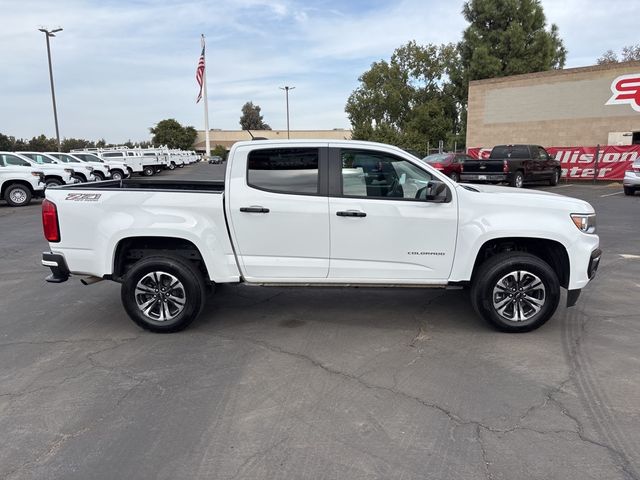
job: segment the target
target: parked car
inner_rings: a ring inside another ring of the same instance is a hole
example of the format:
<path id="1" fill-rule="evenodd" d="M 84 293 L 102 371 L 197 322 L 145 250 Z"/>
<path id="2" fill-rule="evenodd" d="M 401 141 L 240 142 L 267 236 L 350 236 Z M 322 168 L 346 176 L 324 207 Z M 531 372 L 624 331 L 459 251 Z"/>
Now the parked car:
<path id="1" fill-rule="evenodd" d="M 461 168 L 464 161 L 473 159 L 464 153 L 438 153 L 429 155 L 423 158 L 422 161 L 430 164 L 434 168 L 440 171 L 456 182 L 460 181 Z"/>
<path id="2" fill-rule="evenodd" d="M 542 147 L 537 145 L 500 145 L 493 148 L 488 159 L 467 160 L 462 163 L 462 171 L 460 177 L 462 181 L 488 183 L 498 183 L 507 182 L 511 187 L 521 188 L 525 183 L 545 181 L 552 185 L 557 185 L 561 177 L 561 164 Z"/>
<path id="3" fill-rule="evenodd" d="M 69 153 L 53 152 L 46 152 L 50 155 L 68 164 L 81 165 L 90 171 L 95 181 L 102 181 L 111 177 L 108 166 L 106 164 L 99 162 L 86 162 Z"/>
<path id="4" fill-rule="evenodd" d="M 172 332 L 186 327 L 202 310 L 208 285 L 243 282 L 256 285 L 416 286 L 441 288 L 470 286 L 471 303 L 479 315 L 499 329 L 512 332 L 531 331 L 552 317 L 559 303 L 561 286 L 567 290 L 567 306 L 575 304 L 581 291 L 595 275 L 601 256 L 593 206 L 584 201 L 540 191 L 523 192 L 504 187 L 459 185 L 434 168 L 397 147 L 360 141 L 296 141 L 237 142 L 230 151 L 225 181 L 134 180 L 62 187 L 47 191 L 43 207 L 43 228 L 51 250 L 43 254 L 43 264 L 51 268 L 50 282 L 64 282 L 72 274 L 89 276 L 86 283 L 107 279 L 122 283 L 121 296 L 126 312 L 141 327 L 158 332 Z"/>
<path id="5" fill-rule="evenodd" d="M 223 163 L 223 161 L 222 157 L 218 156 L 211 156 L 209 159 L 208 163 L 211 164 L 219 164 Z"/>
<path id="6" fill-rule="evenodd" d="M 4 199 L 10 206 L 25 206 L 29 204 L 34 197 L 43 197 L 45 186 L 44 182 L 45 176 L 42 171 L 31 166 L 19 165 L 15 165 L 13 161 L 17 156 L 11 152 L 0 152 L 0 198 Z"/>
<path id="7" fill-rule="evenodd" d="M 95 154 L 93 153 L 81 151 L 71 151 L 72 156 L 90 165 L 97 164 L 103 164 L 108 168 L 109 172 L 110 178 L 116 180 L 120 180 L 130 176 L 129 172 L 125 164 L 118 162 L 113 162 L 105 161 Z"/>
<path id="8" fill-rule="evenodd" d="M 94 168 L 69 155 L 56 152 L 46 152 L 47 155 L 57 160 L 61 164 L 66 165 L 74 170 L 73 176 L 80 182 L 92 182 L 97 180 L 97 177 L 93 174 Z"/>
<path id="9" fill-rule="evenodd" d="M 625 195 L 634 195 L 636 191 L 640 191 L 640 157 L 633 162 L 632 166 L 629 170 L 625 171 L 625 175 L 623 179 L 623 187 Z"/>
<path id="10" fill-rule="evenodd" d="M 37 152 L 21 152 L 13 154 L 16 156 L 12 159 L 7 159 L 11 164 L 36 168 L 44 173 L 45 177 L 45 185 L 47 188 L 67 184 L 73 184 L 79 181 L 73 177 L 74 173 L 73 169 L 57 163 L 45 154 Z"/>

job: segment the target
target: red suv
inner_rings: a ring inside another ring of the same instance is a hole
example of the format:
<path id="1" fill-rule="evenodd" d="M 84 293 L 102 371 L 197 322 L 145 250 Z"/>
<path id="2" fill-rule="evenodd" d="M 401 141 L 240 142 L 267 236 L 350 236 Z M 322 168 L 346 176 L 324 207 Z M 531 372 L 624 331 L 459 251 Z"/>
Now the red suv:
<path id="1" fill-rule="evenodd" d="M 472 160 L 472 158 L 465 154 L 461 153 L 441 153 L 429 155 L 423 158 L 422 161 L 437 169 L 442 172 L 453 180 L 459 182 L 461 170 L 462 165 L 465 160 Z"/>

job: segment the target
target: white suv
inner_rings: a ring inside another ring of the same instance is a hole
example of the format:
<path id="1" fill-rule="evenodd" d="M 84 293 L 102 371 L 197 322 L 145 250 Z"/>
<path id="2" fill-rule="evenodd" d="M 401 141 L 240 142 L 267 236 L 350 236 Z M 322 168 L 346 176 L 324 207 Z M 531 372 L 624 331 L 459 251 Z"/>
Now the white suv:
<path id="1" fill-rule="evenodd" d="M 53 152 L 46 152 L 50 155 L 67 164 L 73 164 L 72 167 L 77 170 L 75 167 L 82 167 L 82 169 L 86 169 L 90 174 L 86 179 L 86 181 L 98 181 L 103 180 L 106 178 L 111 178 L 107 167 L 103 165 L 97 166 L 99 165 L 89 164 L 78 159 L 67 153 Z"/>
<path id="2" fill-rule="evenodd" d="M 130 173 L 125 163 L 119 162 L 112 162 L 104 160 L 94 153 L 83 151 L 71 151 L 72 156 L 90 164 L 104 164 L 109 170 L 112 180 L 121 180 L 130 176 Z"/>

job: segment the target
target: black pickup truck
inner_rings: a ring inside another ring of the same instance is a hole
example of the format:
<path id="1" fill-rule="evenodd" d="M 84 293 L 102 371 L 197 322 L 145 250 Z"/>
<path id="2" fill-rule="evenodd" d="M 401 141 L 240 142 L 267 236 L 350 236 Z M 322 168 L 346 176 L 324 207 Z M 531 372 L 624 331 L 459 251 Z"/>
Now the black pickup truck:
<path id="1" fill-rule="evenodd" d="M 559 182 L 561 175 L 561 164 L 542 147 L 537 145 L 500 145 L 493 148 L 488 159 L 467 160 L 463 163 L 460 177 L 461 181 L 491 183 L 508 183 L 511 187 L 521 188 L 525 182 L 539 182 L 544 181 L 553 186 Z"/>

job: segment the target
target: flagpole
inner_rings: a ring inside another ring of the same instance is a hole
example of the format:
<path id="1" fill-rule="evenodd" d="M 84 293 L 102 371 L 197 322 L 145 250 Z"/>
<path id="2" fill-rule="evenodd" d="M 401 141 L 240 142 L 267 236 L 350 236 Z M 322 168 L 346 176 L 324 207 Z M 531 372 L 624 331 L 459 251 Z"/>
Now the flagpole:
<path id="1" fill-rule="evenodd" d="M 203 74 L 203 83 L 204 117 L 205 135 L 205 160 L 209 159 L 210 153 L 210 136 L 209 121 L 208 108 L 207 89 L 206 70 L 207 72 L 206 59 L 206 48 L 205 51 L 205 64 Z M 203 33 L 201 36 L 201 41 L 203 48 L 205 45 L 205 38 Z"/>

